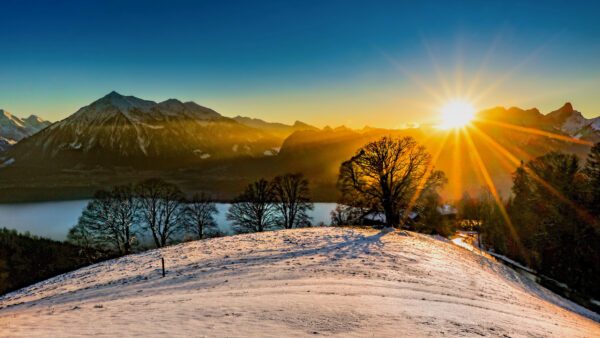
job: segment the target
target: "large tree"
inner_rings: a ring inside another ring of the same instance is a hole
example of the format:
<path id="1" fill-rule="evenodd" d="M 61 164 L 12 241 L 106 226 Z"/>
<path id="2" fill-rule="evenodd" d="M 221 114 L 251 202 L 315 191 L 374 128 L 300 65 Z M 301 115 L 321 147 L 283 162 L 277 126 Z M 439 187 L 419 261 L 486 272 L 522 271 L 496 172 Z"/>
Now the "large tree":
<path id="1" fill-rule="evenodd" d="M 165 247 L 174 235 L 183 229 L 185 225 L 186 207 L 184 195 L 176 185 L 166 182 L 160 179 L 149 179 L 142 182 L 136 186 L 136 196 L 140 205 L 139 210 L 140 218 L 144 225 L 144 229 L 150 232 L 157 247 Z"/>
<path id="2" fill-rule="evenodd" d="M 218 213 L 215 203 L 206 196 L 197 194 L 192 197 L 188 204 L 187 211 L 187 229 L 196 235 L 199 240 L 217 229 L 217 224 L 213 216 Z"/>
<path id="3" fill-rule="evenodd" d="M 424 196 L 429 191 L 434 190 L 445 182 L 444 172 L 431 170 L 431 155 L 411 137 L 398 138 L 384 137 L 362 147 L 352 158 L 342 163 L 339 174 L 338 185 L 342 193 L 342 197 L 340 203 L 364 209 L 369 213 L 374 212 L 384 212 L 387 226 L 397 226 L 401 223 L 403 212 L 406 212 L 412 200 L 417 196 Z"/>
<path id="4" fill-rule="evenodd" d="M 282 176 L 277 176 L 272 180 L 273 188 L 276 201 L 276 207 L 279 211 L 284 228 L 288 229 L 310 225 L 310 218 L 307 212 L 313 209 L 313 205 L 310 199 L 310 192 L 308 186 L 308 180 L 300 173 L 294 174 L 286 174 Z"/>
<path id="5" fill-rule="evenodd" d="M 232 220 L 234 230 L 239 233 L 260 232 L 270 229 L 276 226 L 277 221 L 277 212 L 273 187 L 268 181 L 261 179 L 248 185 L 245 189 L 243 193 L 234 200 L 227 214 L 227 219 Z"/>
<path id="6" fill-rule="evenodd" d="M 83 227 L 80 231 L 86 231 L 93 235 L 96 243 L 108 244 L 121 255 L 126 255 L 132 252 L 132 247 L 136 240 L 138 208 L 138 203 L 134 195 L 132 187 L 128 185 L 114 187 L 111 191 L 101 190 L 97 191 L 92 199 L 84 210 L 78 221 L 78 226 Z"/>

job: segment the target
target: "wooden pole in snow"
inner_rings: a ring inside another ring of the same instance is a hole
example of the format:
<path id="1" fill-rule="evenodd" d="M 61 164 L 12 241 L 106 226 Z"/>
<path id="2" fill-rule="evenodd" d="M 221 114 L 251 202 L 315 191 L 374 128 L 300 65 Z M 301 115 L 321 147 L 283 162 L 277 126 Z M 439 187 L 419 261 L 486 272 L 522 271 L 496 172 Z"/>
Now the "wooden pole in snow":
<path id="1" fill-rule="evenodd" d="M 161 257 L 162 265 L 162 277 L 165 277 L 165 264 L 164 257 Z"/>

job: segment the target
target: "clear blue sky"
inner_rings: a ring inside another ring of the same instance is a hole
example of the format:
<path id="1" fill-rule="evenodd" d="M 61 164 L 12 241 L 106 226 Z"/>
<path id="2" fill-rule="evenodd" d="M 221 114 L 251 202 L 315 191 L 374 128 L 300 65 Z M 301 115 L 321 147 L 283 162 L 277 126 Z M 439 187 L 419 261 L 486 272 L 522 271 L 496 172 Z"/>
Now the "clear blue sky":
<path id="1" fill-rule="evenodd" d="M 0 107 L 19 115 L 34 113 L 51 120 L 61 119 L 112 90 L 158 101 L 173 97 L 209 106 L 228 116 L 241 114 L 284 122 L 298 119 L 321 126 L 346 124 L 356 128 L 368 125 L 391 127 L 434 119 L 442 101 L 456 97 L 480 98 L 474 102 L 477 109 L 499 106 L 539 107 L 545 113 L 569 101 L 588 117 L 600 115 L 600 2 L 558 1 L 406 1 L 301 1 L 3 1 L 0 5 Z"/>

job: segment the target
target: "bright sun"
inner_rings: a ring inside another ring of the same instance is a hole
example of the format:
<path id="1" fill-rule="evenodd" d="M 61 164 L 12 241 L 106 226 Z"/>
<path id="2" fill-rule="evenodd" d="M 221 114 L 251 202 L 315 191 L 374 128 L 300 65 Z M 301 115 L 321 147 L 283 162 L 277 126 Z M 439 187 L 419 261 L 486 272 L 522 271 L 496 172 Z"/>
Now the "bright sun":
<path id="1" fill-rule="evenodd" d="M 471 104 L 467 102 L 459 100 L 455 100 L 448 103 L 442 108 L 441 112 L 441 116 L 442 122 L 439 126 L 440 128 L 445 129 L 456 128 L 461 127 L 469 123 L 473 119 L 475 114 L 475 110 Z"/>

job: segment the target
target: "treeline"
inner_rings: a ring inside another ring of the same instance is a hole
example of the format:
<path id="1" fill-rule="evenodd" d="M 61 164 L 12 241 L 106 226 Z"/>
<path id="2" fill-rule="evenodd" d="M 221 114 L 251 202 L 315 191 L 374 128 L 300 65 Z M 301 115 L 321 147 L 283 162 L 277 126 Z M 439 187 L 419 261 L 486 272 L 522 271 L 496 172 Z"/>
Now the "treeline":
<path id="1" fill-rule="evenodd" d="M 141 243 L 141 237 L 149 236 L 153 246 L 162 247 L 184 240 L 210 238 L 224 235 L 217 227 L 215 216 L 218 212 L 216 205 L 207 195 L 197 195 L 187 198 L 177 185 L 158 179 L 150 179 L 134 185 L 123 185 L 97 191 L 80 216 L 76 225 L 70 229 L 66 242 L 57 241 L 19 233 L 14 230 L 0 229 L 0 295 L 84 266 L 144 249 L 145 243 Z M 277 176 L 271 181 L 262 179 L 250 184 L 233 202 L 226 216 L 232 221 L 234 231 L 238 233 L 258 232 L 282 228 L 293 228 L 310 226 L 312 222 L 307 212 L 313 209 L 308 182 L 300 173 Z"/>
<path id="2" fill-rule="evenodd" d="M 460 217 L 471 222 L 471 226 L 480 232 L 480 240 L 483 246 L 532 268 L 544 275 L 566 284 L 571 288 L 595 298 L 600 299 L 600 199 L 600 142 L 592 148 L 584 164 L 574 155 L 557 152 L 552 152 L 522 164 L 513 174 L 512 197 L 499 206 L 489 192 L 475 198 L 465 195 L 458 204 Z"/>
<path id="3" fill-rule="evenodd" d="M 0 227 L 0 295 L 10 292 L 42 280 L 82 267 L 91 263 L 81 252 L 81 248 L 71 243 L 57 241 L 30 235 L 28 233 L 20 234 L 15 231 Z M 96 251 L 89 254 L 97 258 L 101 257 L 108 258 L 107 253 Z"/>
<path id="4" fill-rule="evenodd" d="M 178 186 L 159 179 L 149 179 L 138 184 L 116 186 L 109 190 L 101 190 L 96 192 L 79 219 L 77 225 L 70 230 L 68 240 L 84 249 L 86 257 L 93 259 L 92 254 L 99 249 L 125 255 L 136 251 L 142 247 L 140 236 L 149 235 L 155 247 L 163 247 L 186 238 L 199 239 L 224 235 L 218 229 L 215 219 L 217 212 L 216 204 L 206 195 L 195 195 L 188 200 Z M 307 181 L 302 174 L 287 174 L 275 177 L 272 181 L 261 179 L 248 185 L 243 192 L 233 201 L 226 218 L 232 221 L 234 231 L 238 233 L 259 232 L 272 229 L 310 226 L 310 218 L 307 212 L 313 208 Z"/>

